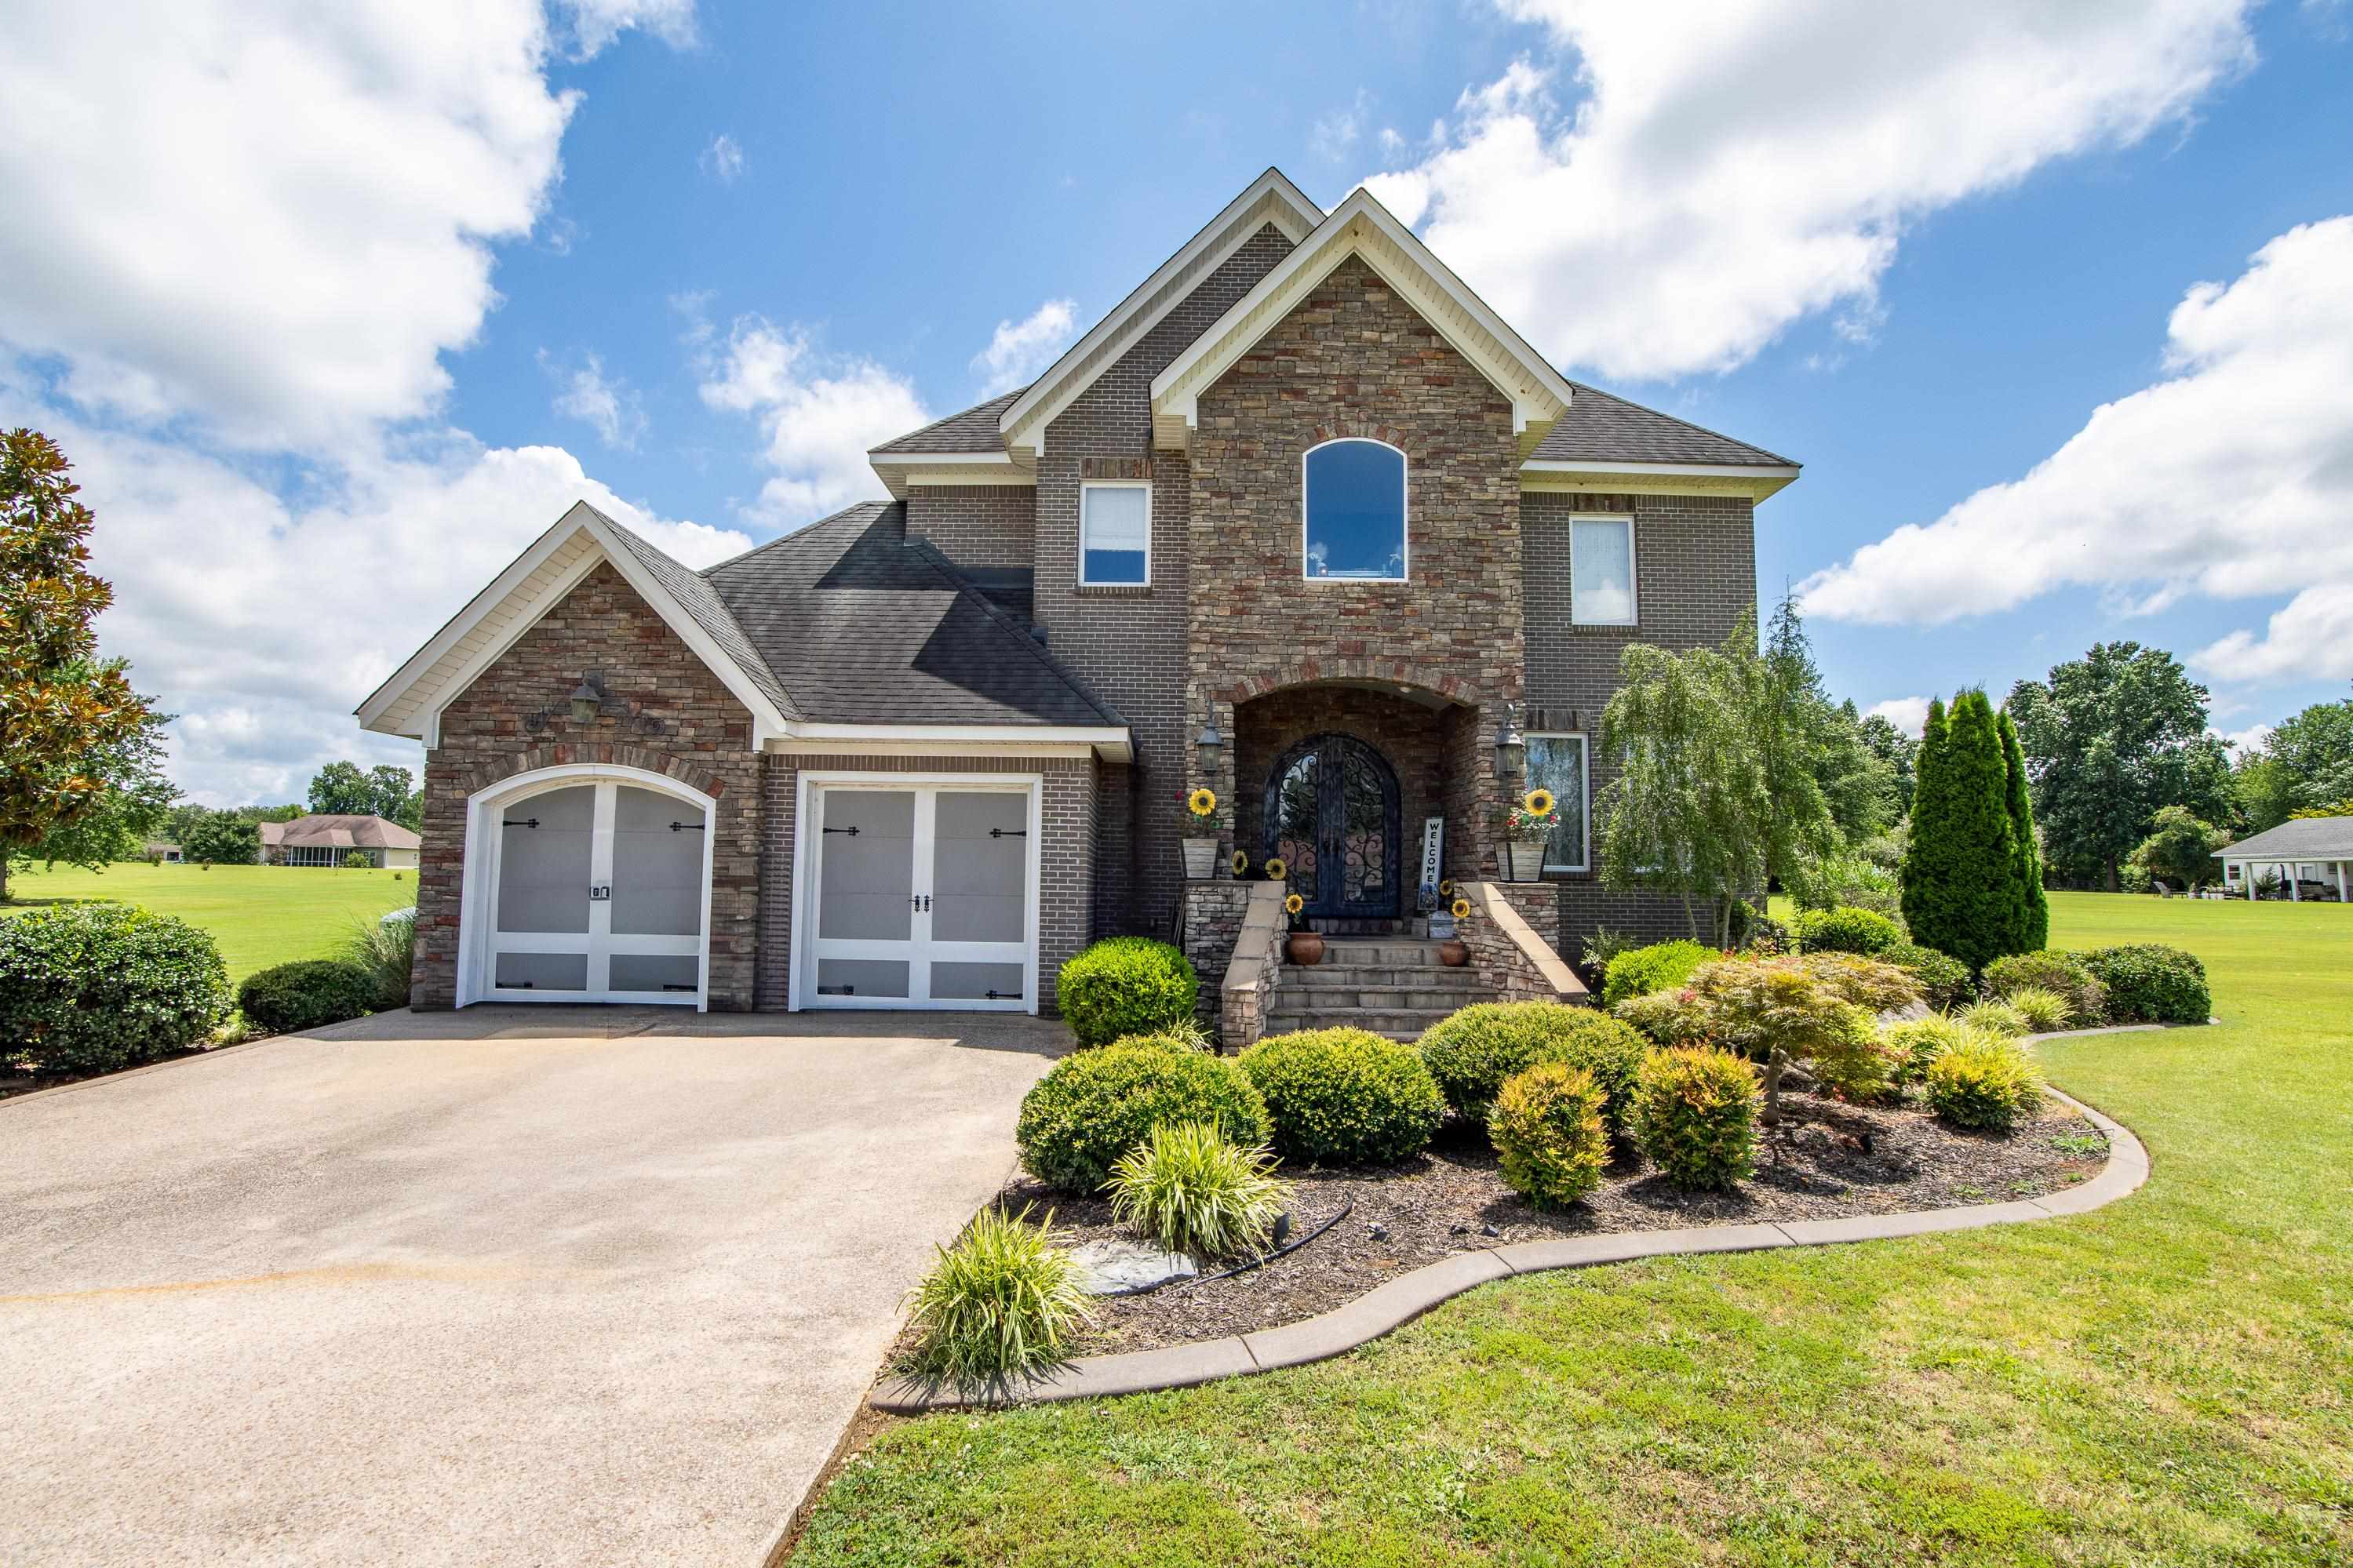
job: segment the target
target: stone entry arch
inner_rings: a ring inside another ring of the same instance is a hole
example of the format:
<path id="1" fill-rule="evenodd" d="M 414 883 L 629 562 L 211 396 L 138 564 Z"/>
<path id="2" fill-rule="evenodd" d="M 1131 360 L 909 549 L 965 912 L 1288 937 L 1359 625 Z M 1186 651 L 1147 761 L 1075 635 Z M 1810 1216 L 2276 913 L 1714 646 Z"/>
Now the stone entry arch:
<path id="1" fill-rule="evenodd" d="M 1397 918 L 1408 912 L 1402 889 L 1403 857 L 1398 782 L 1395 770 L 1377 748 L 1354 735 L 1326 731 L 1288 747 L 1270 770 L 1261 793 L 1261 858 L 1280 857 L 1287 863 L 1293 889 L 1304 899 L 1308 916 L 1332 918 Z"/>

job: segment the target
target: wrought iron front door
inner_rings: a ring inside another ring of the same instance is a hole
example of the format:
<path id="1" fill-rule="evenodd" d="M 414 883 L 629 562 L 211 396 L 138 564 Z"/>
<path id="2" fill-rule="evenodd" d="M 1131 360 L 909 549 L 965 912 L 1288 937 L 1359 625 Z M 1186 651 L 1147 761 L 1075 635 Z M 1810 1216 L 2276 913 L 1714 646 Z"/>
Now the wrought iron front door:
<path id="1" fill-rule="evenodd" d="M 1307 914 L 1331 917 L 1388 918 L 1399 914 L 1401 850 L 1398 784 L 1392 769 L 1373 747 L 1352 736 L 1329 732 L 1303 741 L 1283 754 L 1269 775 L 1264 802 L 1264 853 L 1285 860 L 1293 889 L 1304 898 Z"/>

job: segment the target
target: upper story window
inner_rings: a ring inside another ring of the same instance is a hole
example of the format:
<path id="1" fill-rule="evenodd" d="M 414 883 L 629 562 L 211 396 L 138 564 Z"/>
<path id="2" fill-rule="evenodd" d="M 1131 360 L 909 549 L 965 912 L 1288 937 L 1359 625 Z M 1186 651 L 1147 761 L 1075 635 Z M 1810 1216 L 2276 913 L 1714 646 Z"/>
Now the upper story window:
<path id="1" fill-rule="evenodd" d="M 1404 453 L 1382 442 L 1344 437 L 1308 449 L 1303 459 L 1303 552 L 1305 575 L 1311 579 L 1401 581 L 1407 577 L 1407 466 Z"/>
<path id="2" fill-rule="evenodd" d="M 1633 521 L 1630 518 L 1577 518 L 1572 524 L 1570 609 L 1573 624 L 1591 626 L 1631 626 L 1637 621 Z"/>
<path id="3" fill-rule="evenodd" d="M 1144 482 L 1087 482 L 1081 487 L 1080 584 L 1144 586 L 1150 582 L 1150 485 Z"/>

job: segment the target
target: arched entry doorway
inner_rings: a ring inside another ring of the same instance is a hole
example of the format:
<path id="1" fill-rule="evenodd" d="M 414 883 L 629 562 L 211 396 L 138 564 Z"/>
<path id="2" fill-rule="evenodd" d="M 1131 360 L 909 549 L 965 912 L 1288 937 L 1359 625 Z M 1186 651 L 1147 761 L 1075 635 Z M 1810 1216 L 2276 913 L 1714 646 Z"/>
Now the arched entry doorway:
<path id="1" fill-rule="evenodd" d="M 1376 749 L 1354 736 L 1335 732 L 1314 735 L 1293 746 L 1280 757 L 1267 778 L 1262 816 L 1263 854 L 1285 860 L 1293 890 L 1303 898 L 1308 915 L 1338 918 L 1396 918 L 1400 912 L 1400 831 L 1398 780 L 1394 772 Z"/>
<path id="2" fill-rule="evenodd" d="M 661 1002 L 699 1006 L 706 1005 L 712 869 L 711 797 L 660 774 L 612 764 L 542 769 L 506 781 L 470 803 L 459 1001 Z"/>

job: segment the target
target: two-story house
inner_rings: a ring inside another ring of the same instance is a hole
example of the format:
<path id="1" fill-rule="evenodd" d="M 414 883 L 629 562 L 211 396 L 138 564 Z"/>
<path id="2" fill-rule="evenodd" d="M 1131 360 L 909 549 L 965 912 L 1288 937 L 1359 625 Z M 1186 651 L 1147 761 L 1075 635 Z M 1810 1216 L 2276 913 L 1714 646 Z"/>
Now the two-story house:
<path id="1" fill-rule="evenodd" d="M 1609 772 L 1592 734 L 1630 640 L 1682 647 L 1721 640 L 1756 597 L 1752 508 L 1798 476 L 1788 460 L 1565 378 L 1364 190 L 1325 213 L 1269 170 L 1029 385 L 874 448 L 871 462 L 892 500 L 860 505 L 707 570 L 689 571 L 583 503 L 561 519 L 359 708 L 367 728 L 424 742 L 426 808 L 416 994 L 422 1006 L 493 999 L 673 1000 L 727 1009 L 832 1006 L 1051 1009 L 1056 966 L 1093 936 L 1177 930 L 1188 887 L 1180 853 L 1189 788 L 1214 789 L 1223 852 L 1285 858 L 1311 920 L 1338 932 L 1380 932 L 1410 916 L 1428 823 L 1441 824 L 1444 874 L 1466 882 L 1498 877 L 1493 808 L 1540 783 L 1563 807 L 1540 881 L 1514 886 L 1511 901 L 1565 951 L 1596 925 L 1680 932 L 1682 908 L 1597 886 L 1590 801 Z"/>

